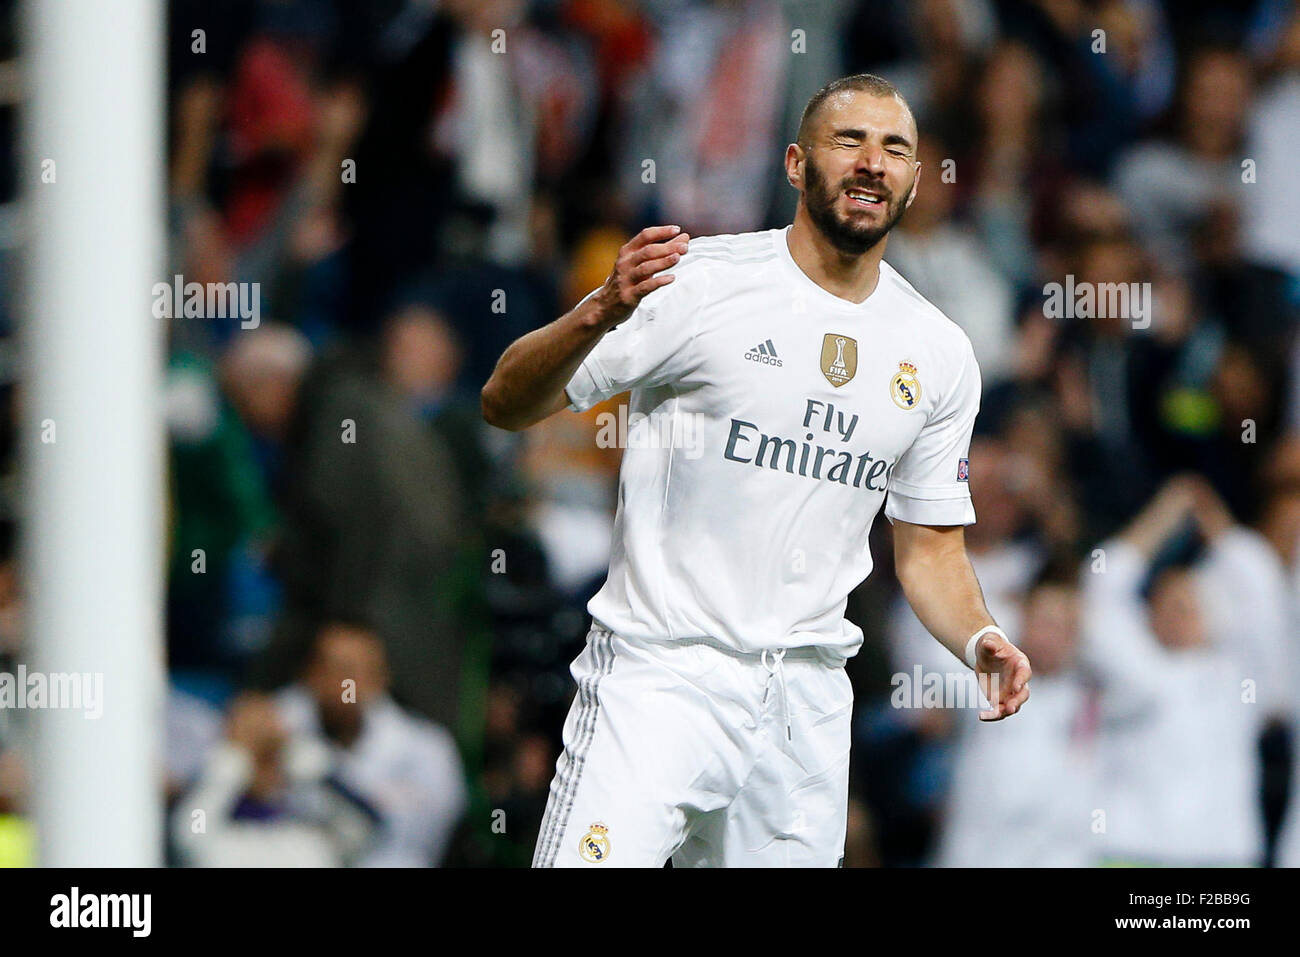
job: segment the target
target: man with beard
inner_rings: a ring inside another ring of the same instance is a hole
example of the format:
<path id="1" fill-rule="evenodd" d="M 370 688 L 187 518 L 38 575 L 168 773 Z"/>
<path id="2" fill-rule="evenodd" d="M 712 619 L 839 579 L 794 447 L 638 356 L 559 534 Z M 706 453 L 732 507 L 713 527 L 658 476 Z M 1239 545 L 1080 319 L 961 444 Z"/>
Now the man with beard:
<path id="1" fill-rule="evenodd" d="M 842 861 L 846 824 L 852 691 L 843 664 L 861 647 L 862 631 L 843 618 L 848 594 L 873 568 L 867 537 L 880 506 L 894 526 L 895 562 L 904 593 L 929 632 L 977 673 L 995 721 L 1016 713 L 1028 696 L 1029 662 L 992 621 L 966 554 L 963 527 L 975 521 L 967 484 L 969 442 L 980 399 L 980 374 L 967 336 L 882 260 L 888 234 L 916 195 L 916 122 L 895 87 L 879 77 L 858 74 L 832 82 L 811 99 L 784 161 L 787 180 L 801 194 L 794 223 L 780 230 L 692 239 L 673 225 L 647 228 L 623 246 L 608 280 L 567 314 L 510 345 L 481 393 L 484 416 L 492 425 L 518 431 L 566 407 L 578 411 L 631 390 L 610 575 L 588 608 L 594 618 L 585 649 L 571 667 L 578 685 L 534 858 L 534 866 L 778 866 L 833 866 Z"/>

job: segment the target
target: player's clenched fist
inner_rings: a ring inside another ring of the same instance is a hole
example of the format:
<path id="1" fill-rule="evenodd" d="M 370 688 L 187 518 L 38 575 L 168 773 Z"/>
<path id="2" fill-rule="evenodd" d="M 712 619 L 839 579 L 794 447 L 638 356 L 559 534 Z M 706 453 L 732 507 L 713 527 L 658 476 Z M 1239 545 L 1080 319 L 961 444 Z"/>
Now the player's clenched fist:
<path id="1" fill-rule="evenodd" d="M 674 225 L 646 227 L 620 248 L 612 272 L 598 295 L 603 316 L 610 326 L 616 325 L 626 319 L 647 294 L 674 281 L 675 276 L 663 272 L 675 264 L 686 254 L 690 236 Z"/>

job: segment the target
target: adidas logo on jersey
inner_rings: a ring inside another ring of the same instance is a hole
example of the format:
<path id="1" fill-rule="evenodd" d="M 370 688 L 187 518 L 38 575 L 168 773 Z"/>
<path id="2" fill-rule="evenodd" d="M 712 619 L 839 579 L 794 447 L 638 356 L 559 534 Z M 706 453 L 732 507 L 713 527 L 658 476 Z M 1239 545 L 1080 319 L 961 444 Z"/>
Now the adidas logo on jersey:
<path id="1" fill-rule="evenodd" d="M 745 353 L 745 359 L 768 365 L 779 367 L 783 366 L 782 360 L 777 357 L 775 347 L 770 339 Z"/>

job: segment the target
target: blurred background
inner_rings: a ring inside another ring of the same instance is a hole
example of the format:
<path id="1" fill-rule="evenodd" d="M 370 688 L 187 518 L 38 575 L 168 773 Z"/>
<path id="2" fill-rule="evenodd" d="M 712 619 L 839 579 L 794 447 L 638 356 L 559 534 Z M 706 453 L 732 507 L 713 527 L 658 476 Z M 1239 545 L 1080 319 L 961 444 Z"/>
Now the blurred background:
<path id="1" fill-rule="evenodd" d="M 905 92 L 921 128 L 922 185 L 885 258 L 971 336 L 983 375 L 984 399 L 970 458 L 977 522 L 966 535 L 991 611 L 1034 662 L 1033 697 L 1020 718 L 980 727 L 969 709 L 897 707 L 899 677 L 964 670 L 915 621 L 892 575 L 887 521 L 872 533 L 877 570 L 849 601 L 867 642 L 848 668 L 857 692 L 847 866 L 1192 864 L 1299 865 L 1300 551 L 1300 4 L 1276 0 L 173 0 L 167 12 L 167 278 L 260 284 L 261 320 L 254 329 L 228 319 L 167 319 L 166 859 L 174 865 L 525 866 L 530 862 L 588 621 L 584 605 L 603 580 L 610 544 L 620 450 L 597 447 L 595 417 L 618 402 L 509 435 L 481 422 L 477 393 L 508 342 L 561 314 L 606 277 L 618 246 L 644 225 L 672 221 L 697 236 L 786 225 L 796 202 L 780 164 L 805 102 L 826 81 L 849 72 L 879 72 Z M 14 3 L 3 2 L 0 31 L 0 671 L 24 664 L 24 570 L 19 563 L 17 284 L 16 122 L 23 105 Z M 31 730 L 24 712 L 0 709 L 0 864 L 31 864 Z M 1064 281 L 1152 284 L 1152 322 L 1052 317 L 1043 288 Z"/>

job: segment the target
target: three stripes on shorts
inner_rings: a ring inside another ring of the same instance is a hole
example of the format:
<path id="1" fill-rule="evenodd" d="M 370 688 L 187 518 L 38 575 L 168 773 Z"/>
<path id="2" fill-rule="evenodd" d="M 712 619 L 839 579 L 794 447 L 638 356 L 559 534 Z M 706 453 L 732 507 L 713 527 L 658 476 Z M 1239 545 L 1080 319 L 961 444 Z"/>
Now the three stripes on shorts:
<path id="1" fill-rule="evenodd" d="M 564 754 L 565 762 L 553 790 L 553 800 L 543 823 L 533 861 L 533 867 L 544 868 L 553 866 L 566 832 L 585 762 L 594 737 L 599 712 L 598 687 L 602 678 L 612 670 L 615 657 L 612 645 L 612 632 L 602 628 L 593 628 L 591 648 L 595 664 L 594 672 L 580 680 L 578 689 L 580 709 L 576 732 L 572 747 L 566 746 Z"/>

